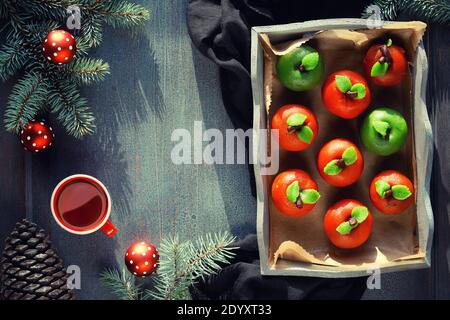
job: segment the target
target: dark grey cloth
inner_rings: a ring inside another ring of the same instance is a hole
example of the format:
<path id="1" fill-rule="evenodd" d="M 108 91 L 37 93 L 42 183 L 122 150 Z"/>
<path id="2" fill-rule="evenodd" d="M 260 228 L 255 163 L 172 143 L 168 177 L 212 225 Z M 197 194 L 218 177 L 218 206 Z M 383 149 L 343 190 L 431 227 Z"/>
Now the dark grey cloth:
<path id="1" fill-rule="evenodd" d="M 193 299 L 210 300 L 288 300 L 313 300 L 336 299 L 344 299 L 349 300 L 360 299 L 366 288 L 366 278 L 344 279 L 333 279 L 302 277 L 287 277 L 261 276 L 256 236 L 252 234 L 236 244 L 239 248 L 235 257 L 231 265 L 225 267 L 218 275 L 210 277 L 190 289 Z"/>
<path id="2" fill-rule="evenodd" d="M 252 98 L 250 76 L 250 30 L 251 26 L 296 22 L 322 18 L 351 17 L 359 17 L 367 2 L 359 0 L 347 1 L 333 1 L 313 0 L 307 1 L 291 0 L 190 0 L 188 8 L 188 27 L 191 38 L 196 47 L 219 66 L 222 95 L 224 105 L 234 125 L 238 128 L 248 129 L 252 127 Z M 194 299 L 359 299 L 365 289 L 365 278 L 353 279 L 324 279 L 301 277 L 262 277 L 259 268 L 259 261 L 256 237 L 253 234 L 237 245 L 241 248 L 230 266 L 226 266 L 218 275 L 207 279 L 191 289 Z M 251 178 L 253 178 L 253 168 L 249 165 Z M 252 190 L 255 195 L 254 184 L 252 180 Z"/>

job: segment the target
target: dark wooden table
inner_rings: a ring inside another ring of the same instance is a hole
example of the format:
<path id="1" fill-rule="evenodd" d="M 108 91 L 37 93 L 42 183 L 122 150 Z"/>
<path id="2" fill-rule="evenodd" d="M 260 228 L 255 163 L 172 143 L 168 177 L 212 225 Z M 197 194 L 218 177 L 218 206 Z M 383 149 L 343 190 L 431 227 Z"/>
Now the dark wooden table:
<path id="1" fill-rule="evenodd" d="M 193 129 L 194 121 L 203 121 L 203 129 L 214 128 L 224 131 L 232 125 L 224 110 L 219 87 L 217 67 L 197 52 L 192 46 L 187 33 L 185 15 L 187 0 L 159 1 L 143 0 L 152 11 L 152 18 L 144 28 L 131 32 L 107 30 L 103 45 L 92 54 L 104 58 L 110 63 L 112 74 L 103 83 L 83 91 L 97 117 L 97 134 L 80 141 L 67 136 L 55 122 L 57 143 L 51 152 L 34 157 L 24 152 L 15 136 L 0 130 L 0 141 L 2 148 L 0 155 L 0 205 L 0 251 L 3 246 L 3 239 L 11 230 L 15 222 L 27 216 L 50 232 L 52 239 L 65 263 L 80 265 L 82 274 L 82 288 L 77 293 L 77 297 L 83 299 L 103 299 L 114 298 L 98 283 L 98 273 L 106 267 L 123 267 L 123 255 L 128 245 L 139 239 L 158 243 L 161 236 L 176 232 L 183 238 L 212 231 L 231 230 L 238 238 L 255 231 L 255 202 L 250 193 L 248 169 L 242 165 L 174 165 L 170 159 L 172 131 L 177 128 Z M 447 135 L 450 129 L 449 100 L 450 63 L 448 59 L 450 47 L 446 28 L 432 26 L 425 39 L 430 62 L 429 96 L 428 106 L 434 129 L 436 149 L 432 185 L 433 203 L 435 218 L 435 233 L 432 269 L 382 275 L 382 290 L 367 291 L 364 298 L 387 299 L 416 298 L 450 298 L 449 241 L 449 170 L 450 150 Z M 104 182 L 111 192 L 113 203 L 112 219 L 120 229 L 115 238 L 109 239 L 99 232 L 88 236 L 74 236 L 60 229 L 53 220 L 49 208 L 49 201 L 53 187 L 63 178 L 76 172 L 94 175 Z M 12 84 L 6 83 L 0 90 L 0 104 L 4 106 Z"/>

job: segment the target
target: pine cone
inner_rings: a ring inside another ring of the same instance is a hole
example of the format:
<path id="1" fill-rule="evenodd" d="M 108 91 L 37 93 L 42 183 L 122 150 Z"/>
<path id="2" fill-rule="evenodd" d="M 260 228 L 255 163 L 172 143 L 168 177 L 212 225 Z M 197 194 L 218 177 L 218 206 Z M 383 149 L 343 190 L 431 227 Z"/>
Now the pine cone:
<path id="1" fill-rule="evenodd" d="M 67 288 L 67 275 L 65 267 L 53 248 L 48 236 L 43 229 L 37 227 L 37 225 L 25 219 L 17 223 L 15 228 L 5 242 L 5 246 L 2 259 L 0 263 L 0 299 L 7 300 L 69 300 L 74 299 L 74 295 L 73 291 Z"/>

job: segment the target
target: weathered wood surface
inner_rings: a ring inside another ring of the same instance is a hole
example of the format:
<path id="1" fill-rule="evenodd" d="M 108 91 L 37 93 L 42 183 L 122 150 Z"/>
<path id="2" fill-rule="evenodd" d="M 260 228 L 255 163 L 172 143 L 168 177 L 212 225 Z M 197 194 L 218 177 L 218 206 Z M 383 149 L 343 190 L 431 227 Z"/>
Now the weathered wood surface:
<path id="1" fill-rule="evenodd" d="M 112 74 L 105 82 L 84 91 L 98 119 L 97 134 L 80 141 L 67 137 L 60 128 L 56 128 L 57 142 L 52 152 L 36 157 L 26 157 L 15 137 L 0 130 L 1 151 L 0 156 L 0 220 L 0 237 L 2 241 L 17 220 L 25 216 L 27 202 L 33 219 L 49 231 L 56 247 L 66 263 L 80 265 L 82 274 L 82 288 L 76 295 L 82 299 L 103 299 L 114 298 L 98 284 L 98 273 L 105 267 L 123 266 L 123 252 L 134 240 L 143 239 L 158 243 L 161 236 L 175 231 L 185 238 L 211 231 L 230 230 L 239 237 L 255 230 L 255 202 L 250 193 L 248 169 L 242 165 L 173 165 L 170 159 L 170 152 L 174 144 L 170 140 L 173 129 L 184 128 L 193 131 L 194 121 L 203 121 L 204 128 L 217 128 L 222 131 L 232 126 L 223 107 L 220 92 L 217 67 L 193 49 L 187 33 L 185 17 L 187 0 L 160 1 L 154 0 L 143 0 L 152 11 L 152 18 L 144 28 L 132 32 L 108 30 L 102 46 L 92 54 L 110 61 Z M 433 179 L 433 196 L 436 224 L 433 269 L 387 274 L 382 277 L 382 290 L 368 291 L 364 298 L 450 298 L 448 257 L 449 239 L 449 151 L 447 134 L 449 128 L 448 83 L 450 64 L 447 59 L 450 48 L 445 28 L 433 28 L 428 34 L 426 42 L 431 66 L 430 75 L 430 117 L 435 128 L 436 144 L 444 153 L 435 155 Z M 49 201 L 53 187 L 63 178 L 73 173 L 84 173 L 94 175 L 104 182 L 111 192 L 113 203 L 112 218 L 120 230 L 115 239 L 109 239 L 99 232 L 88 236 L 74 236 L 60 229 L 52 219 L 49 209 Z M 5 84 L 0 90 L 0 104 L 4 106 L 10 87 Z M 25 192 L 27 176 L 30 192 Z"/>

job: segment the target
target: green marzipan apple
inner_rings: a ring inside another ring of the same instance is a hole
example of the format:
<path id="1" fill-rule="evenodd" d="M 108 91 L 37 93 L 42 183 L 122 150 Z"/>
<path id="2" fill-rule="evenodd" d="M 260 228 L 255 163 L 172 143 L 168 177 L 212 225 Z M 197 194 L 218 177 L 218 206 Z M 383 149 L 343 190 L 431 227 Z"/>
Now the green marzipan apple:
<path id="1" fill-rule="evenodd" d="M 322 77 L 324 67 L 323 58 L 318 54 L 316 50 L 306 45 L 303 45 L 280 57 L 277 64 L 277 73 L 279 79 L 284 86 L 293 91 L 304 91 L 309 90 L 318 85 Z"/>
<path id="2" fill-rule="evenodd" d="M 407 123 L 401 113 L 390 108 L 377 108 L 370 113 L 365 119 L 361 128 L 361 137 L 363 144 L 367 150 L 378 155 L 387 156 L 399 151 L 405 143 L 407 137 L 408 131 Z"/>

